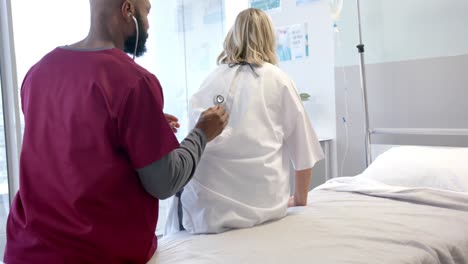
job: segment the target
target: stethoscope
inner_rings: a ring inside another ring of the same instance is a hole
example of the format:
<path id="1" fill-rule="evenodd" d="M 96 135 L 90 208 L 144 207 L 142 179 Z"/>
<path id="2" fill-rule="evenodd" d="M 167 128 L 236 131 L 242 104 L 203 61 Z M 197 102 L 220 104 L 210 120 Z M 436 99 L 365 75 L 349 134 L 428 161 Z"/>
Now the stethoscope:
<path id="1" fill-rule="evenodd" d="M 213 101 L 214 105 L 219 106 L 224 104 L 225 100 L 224 96 L 217 94 L 219 95 L 215 95 Z"/>
<path id="2" fill-rule="evenodd" d="M 140 34 L 139 30 L 139 26 L 138 21 L 136 17 L 131 14 L 133 13 L 128 13 L 128 16 L 131 17 L 134 22 L 136 30 L 136 38 L 134 51 L 133 56 L 133 60 L 135 60 L 138 47 L 139 41 L 139 34 Z"/>
<path id="3" fill-rule="evenodd" d="M 224 95 L 218 94 L 214 96 L 213 100 L 213 104 L 216 106 L 223 106 L 227 100 Z M 250 63 L 246 62 L 241 62 L 237 63 L 232 63 L 227 65 L 231 68 L 239 65 L 242 66 L 248 65 L 256 76 L 258 76 L 258 75 L 255 71 L 254 67 Z M 232 84 L 230 87 L 227 95 L 229 95 L 231 91 L 232 87 Z M 233 80 L 235 79 L 234 77 Z"/>

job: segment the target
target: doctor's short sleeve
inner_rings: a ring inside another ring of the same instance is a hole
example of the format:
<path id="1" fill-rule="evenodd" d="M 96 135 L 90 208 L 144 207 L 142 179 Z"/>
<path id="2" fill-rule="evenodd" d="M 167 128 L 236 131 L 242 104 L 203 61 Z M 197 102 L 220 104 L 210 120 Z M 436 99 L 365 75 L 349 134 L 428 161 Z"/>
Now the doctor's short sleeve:
<path id="1" fill-rule="evenodd" d="M 284 141 L 295 169 L 296 170 L 301 170 L 311 168 L 315 165 L 316 162 L 324 158 L 324 155 L 316 134 L 311 125 L 310 120 L 306 112 L 299 96 L 293 83 L 291 81 L 289 85 L 285 85 L 283 93 L 281 106 L 282 116 L 282 122 L 284 133 Z"/>
<path id="2" fill-rule="evenodd" d="M 179 144 L 166 119 L 163 112 L 163 99 L 161 87 L 157 79 L 153 76 L 144 77 L 138 82 L 137 87 L 131 89 L 118 114 L 118 130 L 120 143 L 125 150 L 135 169 L 140 169 L 160 159 L 179 146 Z"/>

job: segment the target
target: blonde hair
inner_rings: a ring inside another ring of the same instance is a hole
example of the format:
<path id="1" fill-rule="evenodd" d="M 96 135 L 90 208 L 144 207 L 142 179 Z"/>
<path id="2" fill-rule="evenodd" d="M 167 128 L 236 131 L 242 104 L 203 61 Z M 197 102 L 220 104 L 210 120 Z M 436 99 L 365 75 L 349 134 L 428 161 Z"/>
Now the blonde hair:
<path id="1" fill-rule="evenodd" d="M 241 12 L 237 17 L 233 27 L 231 28 L 226 37 L 224 43 L 224 49 L 218 57 L 218 64 L 228 64 L 249 63 L 253 65 L 259 66 L 266 62 L 273 64 L 277 64 L 276 47 L 276 43 L 275 33 L 272 22 L 266 13 L 258 9 L 250 8 Z"/>

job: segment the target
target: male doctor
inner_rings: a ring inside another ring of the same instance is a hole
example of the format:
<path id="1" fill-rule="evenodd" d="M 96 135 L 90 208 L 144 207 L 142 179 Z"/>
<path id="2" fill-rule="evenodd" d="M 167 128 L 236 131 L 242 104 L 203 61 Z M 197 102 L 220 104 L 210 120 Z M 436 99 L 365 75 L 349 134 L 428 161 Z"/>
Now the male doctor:
<path id="1" fill-rule="evenodd" d="M 154 253 L 157 246 L 155 232 L 158 215 L 158 199 L 164 199 L 177 192 L 190 180 L 206 144 L 222 132 L 227 122 L 227 115 L 222 107 L 214 107 L 203 112 L 195 128 L 180 145 L 172 132 L 178 128 L 177 118 L 163 114 L 163 98 L 161 86 L 156 77 L 134 62 L 125 52 L 139 56 L 144 53 L 148 27 L 149 0 L 90 0 L 91 10 L 91 26 L 88 37 L 73 45 L 56 48 L 30 69 L 23 83 L 21 94 L 25 123 L 24 139 L 20 164 L 20 189 L 13 202 L 7 225 L 7 242 L 5 260 L 7 264 L 56 263 L 146 263 Z"/>

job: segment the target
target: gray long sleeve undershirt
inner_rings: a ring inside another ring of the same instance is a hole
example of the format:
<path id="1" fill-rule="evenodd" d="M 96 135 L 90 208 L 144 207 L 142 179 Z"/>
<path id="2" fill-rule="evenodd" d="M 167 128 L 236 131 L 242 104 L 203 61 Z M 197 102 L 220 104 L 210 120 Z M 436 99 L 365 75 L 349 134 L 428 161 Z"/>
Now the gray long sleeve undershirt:
<path id="1" fill-rule="evenodd" d="M 179 147 L 168 154 L 161 159 L 143 168 L 138 170 L 140 180 L 145 190 L 153 196 L 159 199 L 166 199 L 173 195 L 184 187 L 192 177 L 195 171 L 197 165 L 201 157 L 207 142 L 206 137 L 202 131 L 198 129 L 194 129 L 182 142 Z"/>

